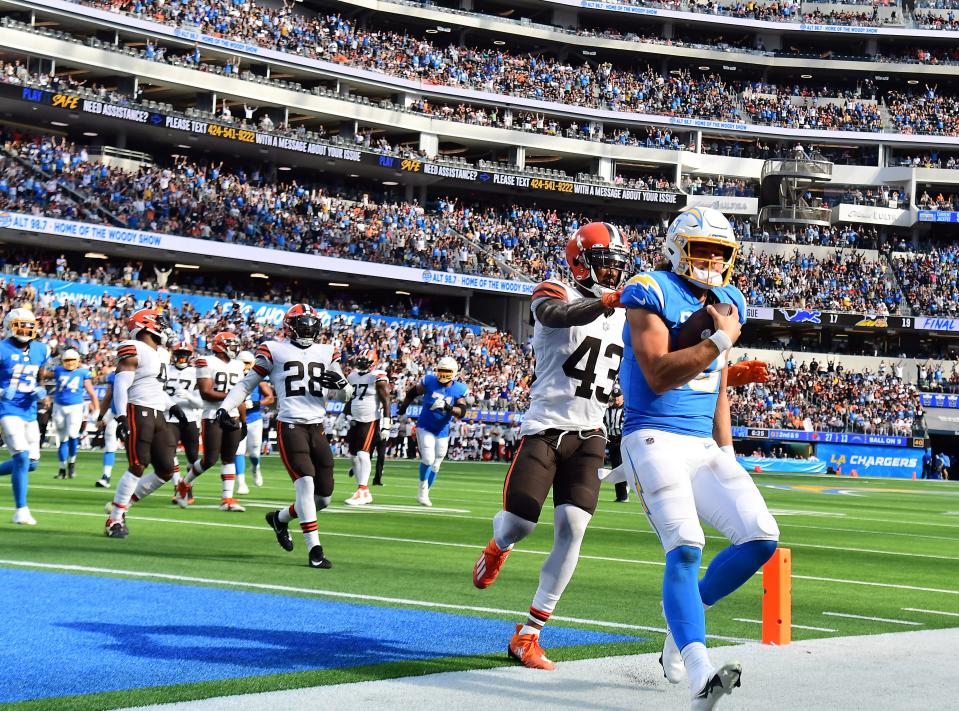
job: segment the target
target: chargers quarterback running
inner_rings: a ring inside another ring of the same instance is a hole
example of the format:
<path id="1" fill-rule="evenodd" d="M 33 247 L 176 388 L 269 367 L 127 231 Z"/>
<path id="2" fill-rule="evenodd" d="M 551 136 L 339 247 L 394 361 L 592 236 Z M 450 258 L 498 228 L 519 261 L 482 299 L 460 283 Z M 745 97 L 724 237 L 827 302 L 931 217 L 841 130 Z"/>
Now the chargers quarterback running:
<path id="1" fill-rule="evenodd" d="M 466 414 L 468 388 L 464 382 L 456 380 L 459 368 L 455 359 L 445 355 L 437 363 L 435 373 L 429 374 L 418 384 L 409 390 L 398 409 L 398 415 L 404 415 L 410 404 L 418 397 L 423 396 L 421 411 L 416 421 L 416 442 L 420 457 L 419 475 L 420 485 L 416 500 L 420 505 L 432 507 L 429 493 L 448 451 L 450 435 L 450 423 L 453 418 L 461 418 Z"/>
<path id="2" fill-rule="evenodd" d="M 715 669 L 707 653 L 704 610 L 741 586 L 774 554 L 780 530 L 751 478 L 736 461 L 732 447 L 731 424 L 726 388 L 728 351 L 738 339 L 747 308 L 742 293 L 729 282 L 739 248 L 732 228 L 723 214 L 713 209 L 690 208 L 680 213 L 668 227 L 664 248 L 669 267 L 630 278 L 619 299 L 627 311 L 626 345 L 621 377 L 626 409 L 622 444 L 625 474 L 641 499 L 651 525 L 667 554 L 662 599 L 668 630 L 661 661 L 667 680 L 678 684 L 687 675 L 694 711 L 709 709 L 740 684 L 741 666 L 732 662 Z M 705 306 L 713 317 L 715 333 L 688 349 L 670 350 L 671 336 L 691 314 Z M 701 581 L 698 576 L 705 539 L 701 519 L 724 534 L 732 544 L 714 557 Z M 715 303 L 733 304 L 733 312 L 726 317 L 714 308 Z"/>
<path id="3" fill-rule="evenodd" d="M 92 382 L 92 373 L 86 368 L 81 366 L 80 353 L 71 347 L 62 354 L 59 365 L 54 368 L 53 376 L 54 390 L 52 415 L 59 443 L 58 451 L 60 467 L 55 479 L 74 478 L 79 440 L 87 409 L 84 402 L 84 392 L 90 398 L 90 411 L 98 413 L 99 403 Z"/>
<path id="4" fill-rule="evenodd" d="M 321 322 L 315 310 L 307 304 L 296 304 L 288 310 L 284 319 L 284 339 L 266 341 L 256 348 L 254 366 L 221 403 L 215 419 L 226 431 L 236 432 L 241 426 L 232 415 L 268 375 L 275 386 L 277 405 L 277 441 L 282 461 L 294 483 L 296 496 L 294 505 L 267 514 L 266 519 L 276 535 L 278 543 L 288 552 L 294 548 L 288 529 L 289 520 L 298 517 L 308 550 L 308 564 L 314 568 L 332 568 L 319 541 L 317 512 L 329 506 L 334 488 L 332 451 L 324 431 L 327 391 L 334 391 L 348 398 L 353 391 L 339 367 L 333 345 L 315 342 L 321 331 Z"/>
<path id="5" fill-rule="evenodd" d="M 36 521 L 32 516 L 27 505 L 28 473 L 36 469 L 40 456 L 40 432 L 37 419 L 37 402 L 46 397 L 46 390 L 40 384 L 47 376 L 45 365 L 49 357 L 49 346 L 35 340 L 39 332 L 39 325 L 33 312 L 25 308 L 15 308 L 8 313 L 4 323 L 7 338 L 0 342 L 0 429 L 12 458 L 0 464 L 0 475 L 10 475 L 16 508 L 12 519 L 14 524 L 35 525 Z"/>
<path id="6" fill-rule="evenodd" d="M 504 482 L 503 509 L 493 518 L 493 535 L 474 567 L 473 584 L 482 590 L 493 583 L 514 544 L 532 534 L 551 488 L 554 508 L 554 544 L 541 570 L 540 581 L 525 624 L 518 624 L 508 647 L 509 654 L 530 668 L 554 669 L 539 643 L 539 632 L 550 617 L 575 570 L 584 533 L 597 505 L 600 485 L 597 474 L 605 459 L 604 415 L 622 359 L 625 312 L 618 308 L 618 294 L 631 261 L 627 246 L 615 225 L 596 221 L 580 227 L 567 242 L 566 255 L 573 285 L 552 278 L 538 285 L 533 291 L 531 307 L 534 318 L 533 348 L 536 360 L 531 400 L 520 431 L 522 437 Z"/>

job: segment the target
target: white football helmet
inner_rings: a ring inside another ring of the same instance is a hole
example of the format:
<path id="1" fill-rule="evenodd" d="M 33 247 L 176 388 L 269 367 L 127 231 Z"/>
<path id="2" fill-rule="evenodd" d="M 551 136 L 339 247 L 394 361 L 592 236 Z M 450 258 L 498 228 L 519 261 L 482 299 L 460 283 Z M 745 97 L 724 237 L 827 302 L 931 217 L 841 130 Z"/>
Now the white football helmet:
<path id="1" fill-rule="evenodd" d="M 449 384 L 454 380 L 458 372 L 458 364 L 455 359 L 449 356 L 445 356 L 439 360 L 436 366 L 435 371 L 437 378 L 441 384 Z"/>
<path id="2" fill-rule="evenodd" d="M 61 355 L 61 363 L 66 370 L 72 371 L 77 369 L 80 365 L 80 355 L 78 351 L 72 348 L 70 348 Z"/>
<path id="3" fill-rule="evenodd" d="M 37 337 L 39 328 L 35 314 L 30 309 L 24 308 L 15 308 L 8 313 L 4 321 L 4 330 L 7 335 L 22 343 L 29 342 Z"/>
<path id="4" fill-rule="evenodd" d="M 690 207 L 681 211 L 668 227 L 663 249 L 673 272 L 706 289 L 724 286 L 729 283 L 739 247 L 734 230 L 725 216 L 718 209 Z M 709 268 L 694 267 L 691 261 L 691 248 L 698 244 L 715 245 L 722 249 L 723 256 L 722 261 L 716 260 L 710 263 Z"/>

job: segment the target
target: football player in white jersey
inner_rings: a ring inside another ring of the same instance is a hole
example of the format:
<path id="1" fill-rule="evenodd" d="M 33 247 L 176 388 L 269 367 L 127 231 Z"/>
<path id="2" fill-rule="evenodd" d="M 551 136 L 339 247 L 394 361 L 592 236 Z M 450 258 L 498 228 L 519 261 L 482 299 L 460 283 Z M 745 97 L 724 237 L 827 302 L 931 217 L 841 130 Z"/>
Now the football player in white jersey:
<path id="1" fill-rule="evenodd" d="M 540 581 L 525 624 L 518 624 L 508 647 L 510 655 L 529 668 L 554 669 L 539 643 L 539 635 L 574 572 L 584 533 L 597 505 L 600 483 L 596 473 L 603 466 L 606 442 L 602 419 L 622 360 L 625 314 L 617 300 L 631 261 L 627 246 L 616 227 L 608 223 L 596 222 L 581 226 L 568 241 L 566 254 L 574 286 L 552 278 L 540 284 L 533 290 L 531 308 L 535 320 L 533 342 L 536 364 L 530 404 L 520 431 L 522 438 L 504 482 L 503 509 L 493 519 L 493 535 L 474 567 L 473 584 L 482 590 L 493 583 L 514 544 L 529 535 L 534 529 L 549 491 L 553 491 L 554 517 L 554 545 L 541 570 Z"/>
<path id="2" fill-rule="evenodd" d="M 336 391 L 348 399 L 352 394 L 352 388 L 341 370 L 333 345 L 315 342 L 322 325 L 314 308 L 299 303 L 289 309 L 284 319 L 284 339 L 267 341 L 257 347 L 254 367 L 229 393 L 217 413 L 217 419 L 224 427 L 238 429 L 240 424 L 230 415 L 268 375 L 275 386 L 277 405 L 277 441 L 281 458 L 296 488 L 296 502 L 287 508 L 269 512 L 266 519 L 284 550 L 291 551 L 294 545 L 287 524 L 298 516 L 308 550 L 308 564 L 314 568 L 331 568 L 319 540 L 316 512 L 329 506 L 333 492 L 333 453 L 324 431 L 327 391 Z"/>
<path id="3" fill-rule="evenodd" d="M 167 376 L 167 367 L 158 351 L 168 338 L 169 326 L 164 315 L 156 310 L 144 309 L 134 313 L 127 322 L 131 339 L 123 342 L 117 350 L 117 364 L 112 391 L 113 409 L 117 414 L 117 437 L 125 442 L 129 466 L 117 485 L 105 531 L 110 538 L 124 538 L 128 535 L 126 513 L 130 504 L 149 495 L 172 477 L 175 460 L 175 431 L 167 424 L 166 413 L 169 408 L 169 398 L 164 389 Z M 152 463 L 153 472 L 143 474 Z"/>
<path id="4" fill-rule="evenodd" d="M 181 341 L 173 345 L 171 362 L 173 367 L 169 373 L 165 389 L 173 404 L 167 418 L 168 423 L 174 430 L 178 443 L 183 445 L 188 467 L 199 458 L 200 424 L 204 403 L 197 387 L 196 368 L 193 363 L 195 349 L 189 342 Z M 176 460 L 174 470 L 173 483 L 178 485 L 181 478 L 179 461 Z M 175 495 L 172 502 L 178 502 Z"/>
<path id="5" fill-rule="evenodd" d="M 354 359 L 354 368 L 347 378 L 353 389 L 353 396 L 346 406 L 345 413 L 353 418 L 347 435 L 354 474 L 358 485 L 357 491 L 344 503 L 351 506 L 359 506 L 372 503 L 373 499 L 367 485 L 372 469 L 371 454 L 376 443 L 382 437 L 387 437 L 392 424 L 390 415 L 391 401 L 389 379 L 384 371 L 376 368 L 377 356 L 374 350 L 365 349 Z"/>
<path id="6" fill-rule="evenodd" d="M 240 349 L 240 342 L 237 336 L 231 332 L 222 332 L 215 335 L 211 343 L 212 357 L 198 357 L 195 362 L 197 387 L 203 400 L 201 435 L 203 447 L 203 457 L 193 462 L 186 477 L 178 482 L 176 492 L 177 502 L 182 508 L 188 506 L 192 498 L 192 482 L 221 460 L 220 474 L 222 485 L 221 511 L 242 512 L 246 510 L 234 497 L 236 474 L 235 457 L 241 440 L 245 437 L 246 431 L 244 401 L 230 411 L 230 417 L 240 417 L 241 427 L 236 430 L 226 430 L 216 418 L 216 414 L 227 394 L 243 376 L 243 363 L 237 359 Z"/>

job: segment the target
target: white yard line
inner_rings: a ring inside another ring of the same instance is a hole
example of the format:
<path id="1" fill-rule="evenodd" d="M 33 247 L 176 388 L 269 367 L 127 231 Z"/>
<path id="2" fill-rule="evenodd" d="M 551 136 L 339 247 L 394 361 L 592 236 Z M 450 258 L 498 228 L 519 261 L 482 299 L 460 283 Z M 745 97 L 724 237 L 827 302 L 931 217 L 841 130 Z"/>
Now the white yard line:
<path id="1" fill-rule="evenodd" d="M 906 607 L 904 608 L 900 608 L 904 611 L 916 612 L 921 613 L 954 617 L 959 617 L 959 613 L 943 611 L 933 610 Z"/>
<path id="2" fill-rule="evenodd" d="M 321 536 L 349 538 L 468 549 L 479 551 L 482 547 L 477 544 L 469 544 L 350 533 L 322 531 Z M 822 582 L 876 587 L 955 595 L 959 595 L 959 590 L 954 590 L 856 580 L 798 575 L 793 574 L 792 578 Z M 134 515 L 129 521 L 133 522 L 152 522 L 241 529 L 265 532 L 269 530 L 266 526 L 232 523 L 175 519 Z M 660 567 L 664 567 L 666 562 L 582 554 L 579 559 Z M 33 509 L 34 513 L 104 518 L 104 513 L 76 512 L 46 509 Z M 548 556 L 550 551 L 542 551 L 520 548 L 514 550 L 514 554 L 524 554 L 542 556 Z M 13 507 L 0 507 L 0 511 L 13 511 Z"/>
<path id="3" fill-rule="evenodd" d="M 382 596 L 271 584 L 129 570 L 76 565 L 0 559 L 0 566 L 11 566 L 34 569 L 53 570 L 67 572 L 99 574 L 126 577 L 172 581 L 176 582 L 242 588 L 271 592 L 294 593 L 305 595 L 359 601 L 377 602 L 416 607 L 475 612 L 499 615 L 510 619 L 525 618 L 529 611 L 521 611 Z M 665 628 L 616 622 L 553 615 L 550 619 L 554 621 L 633 631 L 642 631 L 665 633 Z M 713 639 L 741 643 L 752 642 L 743 638 L 710 635 Z"/>
<path id="4" fill-rule="evenodd" d="M 909 626 L 922 626 L 924 623 L 918 622 L 870 616 L 866 616 L 844 613 L 825 611 L 822 614 L 826 616 L 874 621 Z"/>
<path id="5" fill-rule="evenodd" d="M 791 627 L 798 629 L 801 629 L 815 631 L 830 633 L 835 633 L 837 630 L 829 628 L 816 627 L 812 626 L 808 626 L 792 623 Z M 734 621 L 763 625 L 763 620 L 758 620 L 742 618 L 733 618 Z"/>

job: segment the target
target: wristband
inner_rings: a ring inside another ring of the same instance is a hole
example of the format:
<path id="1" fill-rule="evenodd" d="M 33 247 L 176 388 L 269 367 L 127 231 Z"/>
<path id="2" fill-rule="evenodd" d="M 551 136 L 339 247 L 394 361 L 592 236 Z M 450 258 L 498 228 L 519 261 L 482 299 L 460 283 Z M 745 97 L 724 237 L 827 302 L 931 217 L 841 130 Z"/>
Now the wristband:
<path id="1" fill-rule="evenodd" d="M 733 344 L 732 339 L 723 330 L 718 330 L 707 339 L 714 343 L 720 354 L 721 354 L 732 348 Z"/>

